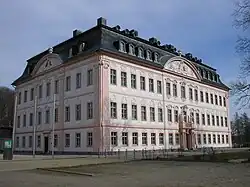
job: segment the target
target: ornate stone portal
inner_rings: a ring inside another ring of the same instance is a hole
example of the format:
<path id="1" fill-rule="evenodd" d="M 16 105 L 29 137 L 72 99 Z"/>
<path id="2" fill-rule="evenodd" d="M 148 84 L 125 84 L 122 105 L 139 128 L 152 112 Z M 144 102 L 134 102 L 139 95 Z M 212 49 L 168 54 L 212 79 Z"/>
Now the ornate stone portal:
<path id="1" fill-rule="evenodd" d="M 195 139 L 194 128 L 192 120 L 187 117 L 188 116 L 183 116 L 183 113 L 181 113 L 179 119 L 179 128 L 180 144 L 180 148 L 183 150 L 187 149 L 191 149 L 195 148 L 195 143 L 196 145 Z M 184 118 L 187 118 L 185 121 Z"/>

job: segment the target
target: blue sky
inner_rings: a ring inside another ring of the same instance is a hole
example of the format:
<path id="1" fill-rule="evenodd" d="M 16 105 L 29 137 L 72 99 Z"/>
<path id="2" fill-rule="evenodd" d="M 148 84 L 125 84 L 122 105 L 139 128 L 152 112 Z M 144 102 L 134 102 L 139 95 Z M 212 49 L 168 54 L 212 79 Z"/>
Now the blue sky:
<path id="1" fill-rule="evenodd" d="M 86 30 L 95 25 L 98 17 L 105 17 L 108 21 L 108 25 L 113 26 L 119 24 L 122 29 L 137 29 L 140 37 L 147 39 L 151 37 L 155 37 L 160 40 L 162 44 L 172 44 L 184 52 L 189 52 L 201 59 L 206 63 L 216 68 L 220 75 L 222 80 L 227 84 L 236 79 L 239 73 L 239 68 L 240 60 L 235 51 L 235 45 L 237 38 L 237 31 L 232 27 L 233 20 L 234 0 L 150 0 L 128 0 L 124 1 L 110 0 L 103 1 L 91 0 L 45 0 L 41 1 L 27 0 L 21 0 L 0 1 L 0 23 L 1 27 L 0 36 L 0 51 L 1 57 L 0 80 L 0 86 L 9 86 L 23 71 L 25 67 L 27 59 L 58 43 L 71 37 L 74 29 Z M 231 105 L 232 111 L 237 110 Z"/>

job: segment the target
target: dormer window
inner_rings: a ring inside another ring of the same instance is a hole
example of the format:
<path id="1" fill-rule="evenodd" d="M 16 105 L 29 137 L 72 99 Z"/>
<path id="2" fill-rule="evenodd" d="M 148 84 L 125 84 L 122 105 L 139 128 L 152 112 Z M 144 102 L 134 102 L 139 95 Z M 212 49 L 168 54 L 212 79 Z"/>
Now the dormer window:
<path id="1" fill-rule="evenodd" d="M 142 48 L 140 47 L 138 47 L 138 57 L 140 58 L 144 58 L 144 52 Z"/>
<path id="2" fill-rule="evenodd" d="M 151 61 L 152 59 L 152 55 L 151 51 L 147 50 L 146 53 L 146 59 Z"/>
<path id="3" fill-rule="evenodd" d="M 85 47 L 85 43 L 84 42 L 80 44 L 79 47 L 79 53 L 83 52 Z"/>
<path id="4" fill-rule="evenodd" d="M 129 54 L 134 55 L 135 55 L 135 48 L 133 44 L 129 44 Z"/>
<path id="5" fill-rule="evenodd" d="M 120 41 L 119 44 L 119 51 L 124 52 L 126 52 L 126 45 L 124 41 Z"/>
<path id="6" fill-rule="evenodd" d="M 208 79 L 208 71 L 205 71 L 205 78 Z"/>
<path id="7" fill-rule="evenodd" d="M 201 68 L 200 67 L 200 72 L 202 79 L 204 76 L 203 69 Z"/>
<path id="8" fill-rule="evenodd" d="M 72 56 L 72 48 L 70 48 L 69 51 L 69 56 L 67 57 L 71 58 Z"/>
<path id="9" fill-rule="evenodd" d="M 211 72 L 209 72 L 209 78 L 212 82 L 213 81 L 213 77 Z"/>
<path id="10" fill-rule="evenodd" d="M 159 62 L 159 54 L 155 52 L 154 55 L 154 62 Z"/>
<path id="11" fill-rule="evenodd" d="M 218 82 L 217 75 L 215 73 L 214 77 L 214 81 L 217 82 Z"/>

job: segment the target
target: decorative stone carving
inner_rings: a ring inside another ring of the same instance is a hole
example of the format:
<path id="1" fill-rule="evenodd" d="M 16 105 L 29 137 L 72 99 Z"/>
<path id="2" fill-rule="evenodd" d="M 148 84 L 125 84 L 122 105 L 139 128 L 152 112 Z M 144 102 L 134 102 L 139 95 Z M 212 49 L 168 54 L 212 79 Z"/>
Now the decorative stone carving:
<path id="1" fill-rule="evenodd" d="M 123 96 L 125 97 L 122 97 L 122 103 L 127 103 L 127 97 Z"/>
<path id="2" fill-rule="evenodd" d="M 131 102 L 132 104 L 136 104 L 136 98 L 132 98 Z"/>

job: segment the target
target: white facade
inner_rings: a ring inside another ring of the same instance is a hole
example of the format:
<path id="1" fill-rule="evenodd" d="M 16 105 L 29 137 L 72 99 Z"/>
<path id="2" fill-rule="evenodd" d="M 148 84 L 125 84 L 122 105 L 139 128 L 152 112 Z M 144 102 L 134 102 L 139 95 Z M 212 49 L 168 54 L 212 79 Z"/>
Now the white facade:
<path id="1" fill-rule="evenodd" d="M 33 128 L 36 123 L 36 151 L 41 152 L 51 151 L 52 139 L 52 126 L 55 119 L 55 151 L 64 152 L 95 152 L 103 150 L 132 150 L 170 148 L 178 148 L 178 123 L 175 116 L 175 111 L 178 111 L 177 120 L 183 106 L 187 106 L 186 115 L 190 116 L 193 112 L 197 147 L 231 147 L 231 132 L 229 120 L 229 111 L 228 92 L 208 85 L 202 84 L 197 73 L 190 66 L 190 62 L 180 57 L 175 57 L 166 63 L 165 70 L 161 71 L 126 61 L 106 55 L 98 55 L 63 64 L 59 56 L 51 52 L 39 61 L 32 73 L 33 78 L 17 86 L 16 90 L 18 101 L 15 130 L 15 151 L 32 151 L 33 133 Z M 53 115 L 53 94 L 56 95 L 56 111 Z M 186 99 L 181 98 L 181 86 L 184 86 Z M 141 80 L 145 77 L 145 90 L 141 89 Z M 173 96 L 174 92 L 173 85 L 177 85 L 177 96 Z M 182 69 L 177 69 L 173 62 L 181 64 Z M 143 119 L 142 109 L 146 109 L 146 119 Z M 201 102 L 201 90 L 205 101 Z M 36 116 L 35 113 L 35 101 L 37 97 Z M 203 114 L 205 117 L 205 124 L 203 124 Z M 149 80 L 154 82 L 150 87 Z M 197 90 L 198 98 L 196 98 L 195 90 Z M 206 97 L 206 92 L 208 96 L 208 103 Z M 197 121 L 199 113 L 199 125 Z M 213 105 L 211 99 L 211 93 L 213 100 Z M 192 88 L 192 98 L 190 94 Z"/>

